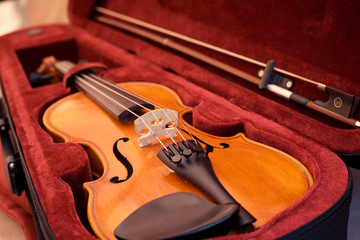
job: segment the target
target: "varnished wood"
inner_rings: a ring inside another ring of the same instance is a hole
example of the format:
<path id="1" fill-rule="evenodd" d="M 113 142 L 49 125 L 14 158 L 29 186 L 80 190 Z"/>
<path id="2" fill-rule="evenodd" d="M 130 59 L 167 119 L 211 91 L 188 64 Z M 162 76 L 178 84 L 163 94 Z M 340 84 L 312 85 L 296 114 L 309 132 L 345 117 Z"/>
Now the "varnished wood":
<path id="1" fill-rule="evenodd" d="M 103 239 L 115 239 L 113 232 L 119 223 L 140 206 L 154 199 L 170 193 L 182 191 L 195 193 L 206 197 L 202 192 L 175 173 L 171 172 L 156 156 L 157 152 L 162 148 L 160 144 L 153 144 L 143 148 L 139 148 L 133 124 L 129 123 L 119 122 L 112 118 L 93 102 L 81 93 L 76 93 L 60 100 L 48 108 L 43 117 L 43 121 L 48 131 L 67 142 L 76 142 L 84 146 L 90 154 L 93 170 L 102 177 L 94 181 L 85 183 L 84 187 L 88 194 L 88 217 L 92 227 L 97 236 Z M 225 149 L 216 149 L 209 155 L 216 173 L 218 177 L 230 194 L 252 214 L 257 220 L 254 225 L 260 227 L 275 215 L 303 196 L 313 182 L 311 174 L 299 161 L 281 151 L 248 139 L 241 133 L 231 137 L 216 137 L 200 131 L 186 124 L 190 132 L 209 144 L 216 146 L 223 142 L 231 146 Z M 178 96 L 170 90 L 162 86 L 150 83 L 126 83 L 119 86 L 171 109 L 178 111 L 180 118 L 192 109 L 184 106 Z M 132 164 L 134 171 L 133 176 L 125 182 L 116 184 L 108 180 L 117 175 L 121 179 L 126 177 L 126 171 L 123 165 L 115 158 L 112 148 L 116 140 L 123 137 L 128 137 L 131 141 L 118 143 L 118 149 Z M 170 144 L 170 140 L 164 139 L 165 145 Z"/>

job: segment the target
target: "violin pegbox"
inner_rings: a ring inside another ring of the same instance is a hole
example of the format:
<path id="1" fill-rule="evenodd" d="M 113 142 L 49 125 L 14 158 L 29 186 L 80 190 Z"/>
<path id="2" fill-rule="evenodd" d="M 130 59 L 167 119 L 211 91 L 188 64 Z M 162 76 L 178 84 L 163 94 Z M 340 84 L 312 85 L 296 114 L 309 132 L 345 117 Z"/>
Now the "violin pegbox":
<path id="1" fill-rule="evenodd" d="M 152 111 L 148 112 L 135 120 L 134 123 L 140 147 L 144 147 L 150 144 L 153 139 L 163 137 L 170 138 L 170 137 L 174 138 L 176 137 L 178 118 L 178 114 L 176 111 L 168 109 L 157 109 Z"/>

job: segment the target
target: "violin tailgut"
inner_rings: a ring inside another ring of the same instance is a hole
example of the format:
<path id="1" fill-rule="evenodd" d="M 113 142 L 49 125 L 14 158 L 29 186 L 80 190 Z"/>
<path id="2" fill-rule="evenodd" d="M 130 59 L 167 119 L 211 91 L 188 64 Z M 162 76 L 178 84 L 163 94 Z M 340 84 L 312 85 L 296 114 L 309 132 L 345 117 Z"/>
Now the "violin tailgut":
<path id="1" fill-rule="evenodd" d="M 176 111 L 168 109 L 157 109 L 152 111 L 148 112 L 135 120 L 134 123 L 140 147 L 148 146 L 154 138 L 159 137 L 174 138 L 176 137 L 178 118 L 178 114 Z"/>

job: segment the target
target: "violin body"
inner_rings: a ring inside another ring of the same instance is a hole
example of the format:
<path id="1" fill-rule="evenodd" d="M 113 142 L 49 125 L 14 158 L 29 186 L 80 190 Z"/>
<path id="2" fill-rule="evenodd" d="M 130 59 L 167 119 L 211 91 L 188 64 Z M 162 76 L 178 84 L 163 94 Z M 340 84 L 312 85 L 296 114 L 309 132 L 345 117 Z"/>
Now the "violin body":
<path id="1" fill-rule="evenodd" d="M 43 118 L 43 122 L 47 130 L 57 139 L 67 142 L 73 142 L 81 144 L 88 153 L 95 181 L 84 183 L 84 188 L 88 194 L 88 218 L 95 234 L 102 239 L 115 239 L 114 230 L 125 218 L 138 208 L 152 200 L 171 193 L 180 192 L 187 192 L 194 193 L 210 200 L 208 196 L 188 181 L 171 170 L 157 158 L 157 153 L 164 147 L 156 142 L 144 147 L 139 146 L 133 122 L 136 118 L 130 118 L 125 121 L 118 121 L 112 117 L 85 95 L 80 92 L 68 96 L 56 102 L 47 109 Z M 215 172 L 220 181 L 232 196 L 256 218 L 255 227 L 260 227 L 275 215 L 282 211 L 304 195 L 313 182 L 311 174 L 301 162 L 285 153 L 268 146 L 249 140 L 241 133 L 231 137 L 218 137 L 205 133 L 194 128 L 184 120 L 184 116 L 191 112 L 191 108 L 184 106 L 178 96 L 168 88 L 157 84 L 140 82 L 118 84 L 122 88 L 179 113 L 179 118 L 186 127 L 186 131 L 180 130 L 185 137 L 190 139 L 189 132 L 203 142 L 216 147 L 208 154 Z M 114 147 L 131 164 L 133 172 L 130 178 L 125 181 L 114 181 L 114 179 L 126 179 L 128 173 L 127 169 L 114 153 Z M 161 138 L 165 146 L 172 143 L 171 139 Z M 228 148 L 221 148 L 222 143 L 228 144 Z M 177 135 L 176 141 L 183 140 Z"/>

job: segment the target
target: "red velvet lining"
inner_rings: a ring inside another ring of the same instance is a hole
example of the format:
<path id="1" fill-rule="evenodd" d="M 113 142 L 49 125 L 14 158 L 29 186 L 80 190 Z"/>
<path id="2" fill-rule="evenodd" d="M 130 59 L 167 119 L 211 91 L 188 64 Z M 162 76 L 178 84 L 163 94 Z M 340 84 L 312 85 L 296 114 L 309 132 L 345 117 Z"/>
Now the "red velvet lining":
<path id="1" fill-rule="evenodd" d="M 73 67 L 67 71 L 63 78 L 62 83 L 63 81 L 63 87 L 65 88 L 70 87 L 69 81 L 71 77 L 75 74 L 76 74 L 85 70 L 88 70 L 92 68 L 97 68 L 106 69 L 108 68 L 104 65 L 100 63 L 85 63 L 81 64 L 78 64 Z"/>
<path id="2" fill-rule="evenodd" d="M 86 32 L 74 26 L 56 25 L 42 27 L 43 33 L 35 36 L 26 35 L 26 29 L 0 38 L 0 72 L 11 113 L 36 190 L 50 226 L 58 239 L 95 239 L 82 223 L 86 207 L 83 198 L 82 183 L 91 179 L 90 168 L 85 151 L 76 143 L 54 143 L 52 139 L 41 126 L 41 115 L 48 105 L 70 91 L 62 89 L 61 82 L 32 89 L 26 76 L 42 58 L 54 53 L 57 58 L 74 60 L 83 59 L 100 62 L 110 67 L 103 75 L 113 81 L 148 81 L 160 83 L 173 89 L 179 94 L 186 105 L 194 107 L 193 116 L 194 127 L 216 135 L 229 136 L 242 131 L 249 138 L 277 148 L 288 153 L 303 162 L 313 175 L 314 185 L 305 196 L 258 230 L 252 233 L 228 237 L 239 239 L 257 238 L 262 239 L 272 239 L 293 231 L 322 214 L 342 196 L 348 184 L 348 171 L 342 161 L 329 149 L 344 152 L 360 152 L 359 130 L 348 130 L 329 126 L 318 121 L 322 119 L 306 111 L 298 109 L 302 113 L 292 110 L 293 106 L 288 104 L 278 104 L 276 98 L 268 99 L 255 87 L 201 64 L 200 67 L 187 59 L 136 38 L 85 19 L 90 15 L 92 4 L 81 1 L 71 1 L 71 16 L 74 23 L 85 28 Z M 276 56 L 280 66 L 296 73 L 306 70 L 302 75 L 319 80 L 329 85 L 333 79 L 341 80 L 341 84 L 331 85 L 359 95 L 353 72 L 342 75 L 344 68 L 328 69 L 327 67 L 333 59 L 326 59 L 321 63 L 317 54 L 312 60 L 304 56 L 311 38 L 306 40 L 303 49 L 288 51 L 291 47 L 290 43 L 285 44 L 283 50 L 279 46 L 269 45 L 263 46 L 272 38 L 276 39 L 287 34 L 292 29 L 285 27 L 278 21 L 273 28 L 285 30 L 272 37 L 266 36 L 260 43 L 253 40 L 259 37 L 253 30 L 247 38 L 236 32 L 236 28 L 220 30 L 214 26 L 208 26 L 198 17 L 191 12 L 193 6 L 186 2 L 171 3 L 167 1 L 152 2 L 146 9 L 168 9 L 164 13 L 155 15 L 143 14 L 145 10 L 130 6 L 120 2 L 104 1 L 109 8 L 128 12 L 134 16 L 172 29 L 178 24 L 194 27 L 177 29 L 188 35 L 194 35 L 216 45 L 223 46 L 261 60 Z M 320 2 L 308 12 L 318 12 L 324 2 Z M 233 63 L 246 67 L 250 72 L 256 69 L 246 64 Z M 167 72 L 161 67 L 172 68 L 178 75 Z M 307 84 L 299 85 L 298 90 L 303 92 Z M 219 13 L 218 19 L 224 19 L 225 13 Z M 200 12 L 208 12 L 207 8 L 199 7 Z M 314 28 L 312 35 L 319 27 L 309 26 L 305 29 Z M 333 15 L 337 26 L 338 20 L 336 11 Z M 252 29 L 242 29 L 243 35 Z M 123 49 L 128 49 L 137 54 L 131 54 Z M 291 38 L 299 44 L 295 35 Z M 172 21 L 163 21 L 167 16 Z M 202 33 L 193 29 L 203 29 Z M 303 23 L 295 26 L 307 26 Z M 301 32 L 306 36 L 315 36 Z M 344 79 L 338 76 L 345 76 L 349 79 Z M 272 18 L 279 18 L 271 13 Z M 308 19 L 316 19 L 314 15 Z M 7 207 L 1 202 L 2 208 Z M 219 34 L 225 37 L 219 39 Z M 215 21 L 210 17 L 209 22 Z M 250 4 L 244 4 L 251 8 Z"/>
<path id="3" fill-rule="evenodd" d="M 243 1 L 219 1 L 205 2 L 150 0 L 145 4 L 140 0 L 135 0 L 130 4 L 126 1 L 111 1 L 107 0 L 100 3 L 104 7 L 127 15 L 206 42 L 239 53 L 243 53 L 248 56 L 264 62 L 272 58 L 277 62 L 279 67 L 293 71 L 306 77 L 313 78 L 327 84 L 333 83 L 335 87 L 343 87 L 344 81 L 348 84 L 359 75 L 360 70 L 353 69 L 353 64 L 357 62 L 360 50 L 354 47 L 359 36 L 359 31 L 353 31 L 353 27 L 360 24 L 357 10 L 360 5 L 358 1 L 348 1 L 344 2 L 321 0 L 314 2 L 309 0 L 298 2 L 279 3 L 273 0 L 269 0 L 256 4 Z M 84 24 L 89 17 L 88 13 L 91 6 L 84 7 L 81 1 L 73 1 L 73 9 L 77 11 L 70 17 L 78 17 Z M 326 76 L 322 76 L 323 72 L 316 72 L 311 69 L 313 66 L 317 66 L 330 73 L 334 73 L 342 77 L 341 84 Z M 311 68 L 302 68 L 307 66 L 296 64 L 300 59 Z M 356 90 L 347 85 L 345 90 L 350 92 Z M 288 61 L 291 56 L 296 57 L 295 61 Z M 82 6 L 82 11 L 78 10 Z"/>

